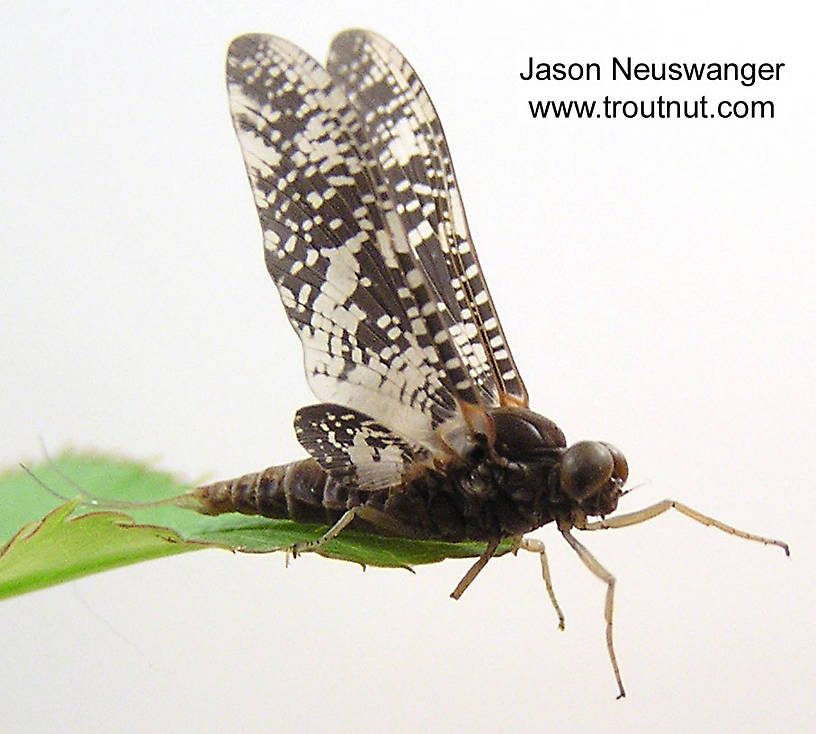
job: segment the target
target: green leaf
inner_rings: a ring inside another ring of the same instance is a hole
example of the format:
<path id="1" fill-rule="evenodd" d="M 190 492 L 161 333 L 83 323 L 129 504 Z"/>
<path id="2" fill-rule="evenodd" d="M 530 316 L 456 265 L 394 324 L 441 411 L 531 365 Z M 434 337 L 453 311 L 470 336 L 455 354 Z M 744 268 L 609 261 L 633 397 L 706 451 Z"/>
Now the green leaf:
<path id="1" fill-rule="evenodd" d="M 70 519 L 78 504 L 74 501 L 60 506 L 40 521 L 27 524 L 7 545 L 0 554 L 0 599 L 126 564 L 192 550 L 200 546 L 186 542 L 169 528 L 136 525 L 127 515 L 99 511 Z"/>
<path id="2" fill-rule="evenodd" d="M 0 543 L 8 541 L 0 553 L 0 599 L 122 565 L 208 547 L 256 553 L 287 549 L 295 543 L 318 539 L 327 527 L 232 513 L 216 516 L 204 515 L 172 505 L 117 509 L 100 504 L 98 508 L 75 501 L 65 502 L 49 493 L 21 469 L 0 476 Z M 145 464 L 104 455 L 67 453 L 32 470 L 40 481 L 62 497 L 78 497 L 84 493 L 110 499 L 114 502 L 147 502 L 179 496 L 191 488 L 173 475 L 150 468 Z M 449 559 L 480 556 L 485 546 L 481 543 L 451 543 L 409 540 L 345 531 L 318 551 L 327 557 L 368 565 L 404 568 Z M 497 556 L 511 551 L 510 541 L 501 544 Z"/>

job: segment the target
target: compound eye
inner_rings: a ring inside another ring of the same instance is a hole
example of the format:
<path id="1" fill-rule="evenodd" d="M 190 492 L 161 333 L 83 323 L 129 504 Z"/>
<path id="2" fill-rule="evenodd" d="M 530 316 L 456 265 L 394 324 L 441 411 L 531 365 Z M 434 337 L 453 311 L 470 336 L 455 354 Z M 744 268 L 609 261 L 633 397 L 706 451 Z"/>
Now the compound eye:
<path id="1" fill-rule="evenodd" d="M 594 441 L 583 441 L 575 444 L 567 449 L 561 459 L 559 472 L 562 490 L 579 502 L 595 494 L 603 488 L 611 479 L 616 468 L 616 458 L 611 449 L 608 445 Z M 616 448 L 615 451 L 623 461 L 624 469 L 626 464 L 622 454 Z"/>
<path id="2" fill-rule="evenodd" d="M 609 450 L 612 455 L 614 463 L 613 477 L 619 480 L 621 485 L 625 483 L 628 477 L 628 464 L 622 452 L 615 446 L 609 443 L 601 442 Z"/>

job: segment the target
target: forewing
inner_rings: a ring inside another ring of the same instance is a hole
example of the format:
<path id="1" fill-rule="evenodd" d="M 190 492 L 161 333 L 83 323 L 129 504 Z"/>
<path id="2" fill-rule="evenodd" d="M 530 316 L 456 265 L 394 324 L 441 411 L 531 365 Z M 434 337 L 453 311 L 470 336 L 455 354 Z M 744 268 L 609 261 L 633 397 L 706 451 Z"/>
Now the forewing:
<path id="1" fill-rule="evenodd" d="M 361 129 L 357 113 L 327 73 L 312 57 L 281 38 L 251 34 L 232 41 L 227 60 L 227 80 L 231 110 L 263 231 L 267 266 L 278 288 L 288 316 L 302 342 L 307 379 L 313 392 L 324 401 L 354 406 L 415 444 L 436 448 L 435 427 L 457 414 L 456 398 L 470 399 L 468 378 L 447 330 L 449 319 L 428 294 L 424 276 L 414 264 L 406 234 L 385 186 L 371 171 L 365 144 L 351 132 Z"/>
<path id="2" fill-rule="evenodd" d="M 296 414 L 294 424 L 297 438 L 307 451 L 334 477 L 347 482 L 357 490 L 372 491 L 402 484 L 404 472 L 417 461 L 428 458 L 427 452 L 414 446 L 368 416 L 349 408 L 334 404 L 319 404 L 301 408 Z"/>
<path id="3" fill-rule="evenodd" d="M 450 330 L 473 381 L 480 389 L 482 403 L 528 405 L 527 393 L 510 352 L 472 244 L 445 136 L 431 100 L 415 72 L 397 49 L 386 40 L 370 31 L 350 30 L 339 34 L 332 43 L 328 65 L 329 73 L 341 82 L 349 99 L 359 111 L 374 155 L 384 173 L 390 194 L 407 230 L 418 234 L 413 248 L 437 299 L 443 303 L 454 321 Z"/>

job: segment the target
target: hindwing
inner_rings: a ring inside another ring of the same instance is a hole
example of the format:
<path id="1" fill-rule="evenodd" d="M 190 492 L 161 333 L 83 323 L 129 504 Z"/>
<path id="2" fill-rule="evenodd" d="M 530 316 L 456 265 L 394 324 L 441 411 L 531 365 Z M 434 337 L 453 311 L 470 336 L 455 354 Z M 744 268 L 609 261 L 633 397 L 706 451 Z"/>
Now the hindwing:
<path id="1" fill-rule="evenodd" d="M 333 404 L 319 404 L 305 407 L 297 411 L 294 423 L 297 438 L 318 463 L 334 477 L 343 480 L 361 491 L 372 491 L 402 484 L 404 472 L 418 460 L 428 459 L 428 453 L 415 446 L 364 414 L 350 408 Z"/>

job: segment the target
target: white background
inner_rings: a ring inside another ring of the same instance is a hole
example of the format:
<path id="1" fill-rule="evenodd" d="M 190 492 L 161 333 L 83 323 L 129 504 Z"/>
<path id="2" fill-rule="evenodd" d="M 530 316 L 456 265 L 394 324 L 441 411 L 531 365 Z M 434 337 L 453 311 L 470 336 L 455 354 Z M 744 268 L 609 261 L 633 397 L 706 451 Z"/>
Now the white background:
<path id="1" fill-rule="evenodd" d="M 550 528 L 542 529 L 568 628 L 559 634 L 533 555 L 495 560 L 459 603 L 447 598 L 468 562 L 447 562 L 409 574 L 304 557 L 287 570 L 279 556 L 252 557 L 208 551 L 118 570 L 0 603 L 0 713 L 3 731 L 579 731 L 805 731 L 814 716 L 814 373 L 814 53 L 805 3 L 688 2 L 658 10 L 650 3 L 518 3 L 486 9 L 442 3 L 197 2 L 148 8 L 115 3 L 4 3 L 0 15 L 0 212 L 3 285 L 0 302 L 2 464 L 39 457 L 38 436 L 54 451 L 69 444 L 150 458 L 188 478 L 231 476 L 302 456 L 290 426 L 294 410 L 312 400 L 302 375 L 299 349 L 263 264 L 259 227 L 227 113 L 222 62 L 229 39 L 246 30 L 282 34 L 323 60 L 332 34 L 348 26 L 372 27 L 395 42 L 419 71 L 444 122 L 480 257 L 535 409 L 556 420 L 570 438 L 610 439 L 628 454 L 632 483 L 648 482 L 625 500 L 626 511 L 671 495 L 740 527 L 789 540 L 793 558 L 669 515 L 637 528 L 583 537 L 619 580 L 615 639 L 629 698 L 618 702 L 603 640 L 603 589 Z M 524 83 L 517 78 L 527 60 L 600 61 L 606 71 L 612 54 L 646 60 L 785 61 L 782 79 L 746 89 L 735 83 Z M 527 99 L 693 97 L 772 98 L 778 117 L 762 121 L 546 121 L 529 119 Z"/>

